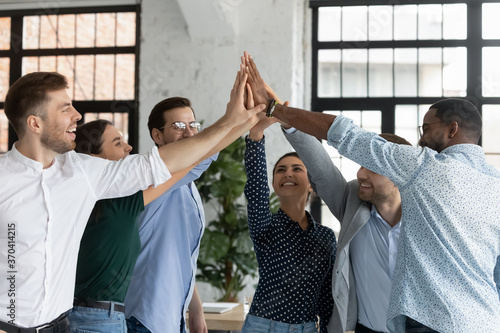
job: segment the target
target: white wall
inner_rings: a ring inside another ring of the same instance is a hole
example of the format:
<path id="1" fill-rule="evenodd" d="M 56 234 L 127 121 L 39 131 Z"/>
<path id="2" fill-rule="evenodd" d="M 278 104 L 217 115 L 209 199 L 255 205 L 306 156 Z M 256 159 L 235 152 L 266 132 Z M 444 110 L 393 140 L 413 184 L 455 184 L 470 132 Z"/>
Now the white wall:
<path id="1" fill-rule="evenodd" d="M 149 112 L 156 103 L 163 99 L 174 96 L 183 96 L 191 100 L 198 119 L 209 125 L 223 114 L 243 50 L 249 51 L 253 56 L 263 77 L 282 99 L 290 101 L 292 106 L 309 108 L 308 82 L 309 64 L 305 66 L 305 60 L 309 59 L 310 17 L 308 0 L 142 0 L 140 71 L 140 124 L 139 150 L 144 151 L 153 145 L 146 127 Z M 292 150 L 281 133 L 280 127 L 276 124 L 266 132 L 268 162 L 273 165 L 278 157 Z M 211 301 L 216 297 L 208 285 L 198 285 L 203 301 Z M 241 295 L 253 295 L 253 281 Z M 207 211 L 207 221 L 212 217 Z"/>

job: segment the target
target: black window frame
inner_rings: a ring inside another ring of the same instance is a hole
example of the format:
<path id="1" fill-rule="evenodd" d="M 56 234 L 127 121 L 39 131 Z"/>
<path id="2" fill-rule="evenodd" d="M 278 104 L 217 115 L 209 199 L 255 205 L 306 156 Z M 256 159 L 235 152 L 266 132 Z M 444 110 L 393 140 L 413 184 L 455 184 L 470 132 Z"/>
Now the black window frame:
<path id="1" fill-rule="evenodd" d="M 466 96 L 461 98 L 468 99 L 476 105 L 481 113 L 484 104 L 500 105 L 500 97 L 482 97 L 482 47 L 500 47 L 500 39 L 482 40 L 482 4 L 487 3 L 500 3 L 500 0 L 488 0 L 484 1 L 470 0 L 421 0 L 417 1 L 407 0 L 309 0 L 309 6 L 312 11 L 312 52 L 311 111 L 322 112 L 326 110 L 380 110 L 382 115 L 382 132 L 389 133 L 395 133 L 395 113 L 396 105 L 429 105 L 446 97 L 352 97 L 318 97 L 318 56 L 319 50 L 339 50 L 359 48 L 368 49 L 423 48 L 465 47 L 467 56 L 467 79 Z M 429 40 L 419 40 L 355 41 L 318 41 L 319 7 L 328 7 L 374 6 L 421 5 L 426 4 L 465 4 L 467 8 L 467 38 L 462 40 L 449 39 Z M 317 199 L 311 204 L 311 213 L 317 220 L 321 222 L 321 200 Z"/>
<path id="2" fill-rule="evenodd" d="M 115 5 L 113 6 L 75 7 L 43 9 L 0 10 L 0 17 L 11 17 L 11 44 L 9 50 L 0 50 L 0 57 L 10 58 L 9 73 L 9 86 L 22 76 L 22 61 L 23 57 L 90 55 L 113 54 L 135 54 L 134 100 L 97 100 L 73 101 L 73 105 L 82 115 L 82 121 L 86 113 L 128 113 L 128 142 L 134 147 L 132 152 L 135 153 L 138 146 L 139 100 L 139 70 L 141 5 Z M 23 33 L 23 22 L 25 16 L 42 15 L 87 14 L 136 12 L 136 25 L 135 46 L 85 47 L 42 49 L 22 49 Z M 12 126 L 9 123 L 8 148 L 10 150 L 13 144 L 18 138 Z M 0 109 L 4 109 L 4 102 L 0 100 Z"/>

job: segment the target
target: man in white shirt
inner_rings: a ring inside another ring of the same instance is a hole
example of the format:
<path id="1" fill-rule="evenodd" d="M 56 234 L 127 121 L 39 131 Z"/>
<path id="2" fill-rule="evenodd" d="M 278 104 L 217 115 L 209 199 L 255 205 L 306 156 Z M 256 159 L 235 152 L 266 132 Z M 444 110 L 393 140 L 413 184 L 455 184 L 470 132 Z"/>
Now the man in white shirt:
<path id="1" fill-rule="evenodd" d="M 172 172 L 176 172 L 195 164 L 228 135 L 236 136 L 235 131 L 242 134 L 256 122 L 256 113 L 263 110 L 263 105 L 247 111 L 243 103 L 246 78 L 245 72 L 241 69 L 236 78 L 226 112 L 218 121 L 194 137 L 167 145 L 160 149 L 154 148 L 148 153 L 131 156 L 116 162 L 79 154 L 73 152 L 76 123 L 82 117 L 74 108 L 66 92 L 67 82 L 65 77 L 57 73 L 38 72 L 25 75 L 13 84 L 6 95 L 5 112 L 19 137 L 12 149 L 0 158 L 0 247 L 0 329 L 9 332 L 69 332 L 69 325 L 64 314 L 72 307 L 77 256 L 80 239 L 96 200 L 130 195 L 153 184 L 158 185 L 169 179 Z"/>

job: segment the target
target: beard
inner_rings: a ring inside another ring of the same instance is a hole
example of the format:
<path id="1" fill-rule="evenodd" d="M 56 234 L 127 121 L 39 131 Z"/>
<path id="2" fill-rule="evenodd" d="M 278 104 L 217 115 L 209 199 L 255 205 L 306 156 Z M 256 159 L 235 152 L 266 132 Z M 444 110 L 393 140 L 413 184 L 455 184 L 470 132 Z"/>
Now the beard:
<path id="1" fill-rule="evenodd" d="M 63 138 L 57 136 L 56 132 L 57 133 L 61 131 L 60 129 L 55 129 L 53 130 L 49 129 L 43 133 L 40 138 L 42 146 L 59 154 L 63 154 L 69 151 L 74 149 L 76 145 L 74 141 L 73 142 L 69 142 Z"/>

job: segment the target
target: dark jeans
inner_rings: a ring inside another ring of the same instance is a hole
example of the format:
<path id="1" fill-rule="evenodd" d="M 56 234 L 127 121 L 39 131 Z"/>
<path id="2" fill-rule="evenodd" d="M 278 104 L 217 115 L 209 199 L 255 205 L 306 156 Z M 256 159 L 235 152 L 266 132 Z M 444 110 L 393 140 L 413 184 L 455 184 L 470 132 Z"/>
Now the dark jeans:
<path id="1" fill-rule="evenodd" d="M 127 322 L 128 333 L 151 333 L 151 331 L 147 328 L 138 320 L 134 317 L 132 316 L 126 320 Z"/>
<path id="2" fill-rule="evenodd" d="M 438 332 L 408 317 L 407 316 L 405 332 L 408 333 L 438 333 Z"/>

